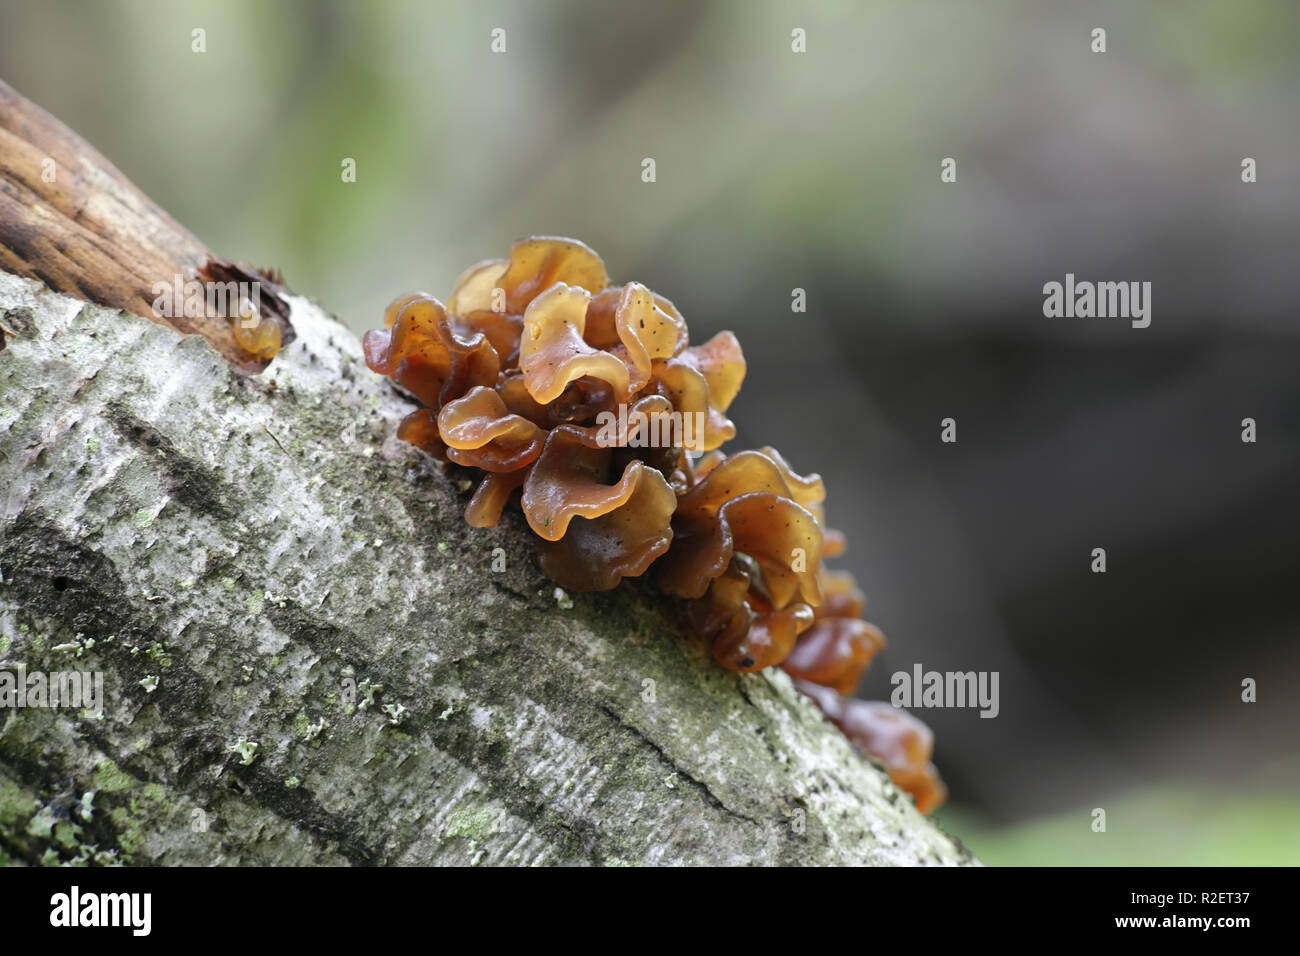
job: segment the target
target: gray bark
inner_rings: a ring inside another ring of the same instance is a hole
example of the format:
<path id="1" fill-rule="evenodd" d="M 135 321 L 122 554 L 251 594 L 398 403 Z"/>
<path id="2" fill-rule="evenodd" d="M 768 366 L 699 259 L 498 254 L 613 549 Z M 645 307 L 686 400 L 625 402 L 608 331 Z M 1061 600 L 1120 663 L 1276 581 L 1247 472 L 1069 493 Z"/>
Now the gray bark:
<path id="1" fill-rule="evenodd" d="M 103 673 L 103 711 L 30 707 L 0 711 L 0 863 L 123 862 L 142 864 L 740 864 L 897 864 L 974 862 L 966 850 L 926 819 L 776 671 L 747 676 L 724 671 L 679 627 L 673 605 L 640 581 L 599 595 L 559 595 L 535 566 L 528 529 L 515 512 L 486 532 L 463 523 L 468 481 L 393 437 L 409 402 L 364 367 L 356 338 L 309 301 L 290 299 L 297 338 L 259 377 L 242 377 L 205 340 L 46 290 L 37 282 L 0 272 L 0 504 L 0 671 Z"/>

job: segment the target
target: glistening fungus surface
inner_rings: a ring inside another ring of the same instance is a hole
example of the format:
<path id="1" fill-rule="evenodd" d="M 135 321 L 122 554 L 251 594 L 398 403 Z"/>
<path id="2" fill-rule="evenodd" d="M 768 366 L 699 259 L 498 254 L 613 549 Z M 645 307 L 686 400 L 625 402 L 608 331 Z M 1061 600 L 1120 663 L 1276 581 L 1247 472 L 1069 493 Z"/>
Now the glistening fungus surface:
<path id="1" fill-rule="evenodd" d="M 931 760 L 933 735 L 916 717 L 851 699 L 864 672 L 886 641 L 880 631 L 860 618 L 865 601 L 848 574 L 822 569 L 821 560 L 843 552 L 843 537 L 825 527 L 823 482 L 818 475 L 798 475 L 774 448 L 723 455 L 717 449 L 737 431 L 726 415 L 747 371 L 739 341 L 728 331 L 692 347 L 685 319 L 673 303 L 636 282 L 614 284 L 596 252 L 573 239 L 534 237 L 515 243 L 506 259 L 479 262 L 461 275 L 446 304 L 425 293 L 402 294 L 386 309 L 384 327 L 365 334 L 365 362 L 417 398 L 422 407 L 405 418 L 398 435 L 436 458 L 476 469 L 482 474 L 465 516 L 473 527 L 493 527 L 517 492 L 523 514 L 536 537 L 539 566 L 559 586 L 582 591 L 608 591 L 627 578 L 650 574 L 665 593 L 684 598 L 691 629 L 712 643 L 713 660 L 727 669 L 752 672 L 781 665 L 805 687 L 826 687 L 839 694 L 809 693 L 863 751 L 881 761 L 926 814 L 943 802 L 947 792 Z"/>

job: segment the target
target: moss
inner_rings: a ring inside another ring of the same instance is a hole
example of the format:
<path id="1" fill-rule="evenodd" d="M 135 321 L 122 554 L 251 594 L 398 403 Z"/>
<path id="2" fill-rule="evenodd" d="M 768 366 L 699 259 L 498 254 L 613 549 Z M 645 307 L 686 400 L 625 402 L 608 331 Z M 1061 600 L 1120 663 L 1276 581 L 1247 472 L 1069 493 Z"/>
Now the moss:
<path id="1" fill-rule="evenodd" d="M 449 816 L 444 831 L 444 837 L 464 837 L 476 842 L 483 840 L 493 832 L 493 821 L 496 815 L 489 807 L 464 807 L 454 810 Z"/>
<path id="2" fill-rule="evenodd" d="M 357 705 L 357 709 L 364 711 L 371 707 L 375 704 L 375 694 L 383 689 L 383 683 L 372 683 L 368 681 L 363 681 L 357 686 L 363 697 L 362 701 Z"/>
<path id="3" fill-rule="evenodd" d="M 122 865 L 121 861 L 116 850 L 99 850 L 92 845 L 89 849 L 94 850 L 92 860 L 98 866 L 104 867 L 111 866 L 117 867 Z"/>
<path id="4" fill-rule="evenodd" d="M 255 760 L 259 744 L 254 741 L 250 741 L 241 736 L 230 748 L 231 752 L 239 755 L 241 765 L 248 766 L 252 764 Z"/>
<path id="5" fill-rule="evenodd" d="M 322 733 L 329 727 L 329 723 L 326 718 L 322 717 L 315 723 L 308 723 L 302 733 L 303 738 L 307 741 L 312 743 L 314 747 L 319 747 L 321 742 L 319 739 Z"/>
<path id="6" fill-rule="evenodd" d="M 53 831 L 53 837 L 55 842 L 68 849 L 78 846 L 81 827 L 77 824 L 67 821 L 61 821 L 55 824 Z"/>
<path id="7" fill-rule="evenodd" d="M 30 836 L 44 839 L 52 837 L 52 831 L 57 821 L 50 807 L 41 807 L 30 819 L 27 824 L 26 833 Z"/>
<path id="8" fill-rule="evenodd" d="M 104 758 L 97 764 L 93 776 L 94 790 L 105 792 L 116 792 L 129 789 L 136 785 L 137 781 L 131 776 L 120 769 L 115 762 L 108 758 Z"/>
<path id="9" fill-rule="evenodd" d="M 172 659 L 162 644 L 155 641 L 149 647 L 146 651 L 146 655 L 165 671 L 172 666 Z"/>
<path id="10" fill-rule="evenodd" d="M 174 814 L 175 807 L 169 802 L 167 790 L 160 784 L 151 782 L 142 786 L 131 797 L 125 806 L 118 804 L 107 815 L 116 832 L 117 847 L 101 851 L 96 850 L 90 858 L 97 863 L 117 865 L 123 862 L 130 862 L 130 857 L 141 849 L 149 835 L 161 832 L 166 828 L 165 821 Z"/>
<path id="11" fill-rule="evenodd" d="M 144 841 L 144 836 L 137 821 L 129 809 L 124 807 L 114 808 L 109 817 L 117 829 L 117 839 L 118 847 L 127 857 L 138 852 Z"/>

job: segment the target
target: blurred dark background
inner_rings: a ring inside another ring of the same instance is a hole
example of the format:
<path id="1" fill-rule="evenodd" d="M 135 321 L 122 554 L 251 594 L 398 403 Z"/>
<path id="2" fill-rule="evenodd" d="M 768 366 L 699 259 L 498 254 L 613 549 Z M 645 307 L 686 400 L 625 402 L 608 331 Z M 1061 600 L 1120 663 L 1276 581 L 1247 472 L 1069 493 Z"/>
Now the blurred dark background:
<path id="1" fill-rule="evenodd" d="M 1300 385 L 1300 68 L 1300 5 L 1285 0 L 1053 3 L 1020 0 L 794 4 L 773 2 L 260 2 L 0 0 L 0 76 L 81 133 L 221 255 L 282 269 L 290 286 L 323 302 L 357 331 L 376 325 L 388 300 L 414 287 L 445 297 L 460 270 L 529 234 L 575 235 L 599 250 L 616 280 L 637 279 L 675 300 L 699 342 L 725 327 L 738 333 L 750 364 L 732 448 L 776 444 L 796 467 L 825 476 L 832 522 L 850 537 L 847 557 L 892 645 L 871 670 L 862 695 L 886 697 L 893 670 L 999 670 L 1001 715 L 925 710 L 953 798 L 939 818 L 989 862 L 1300 863 Z M 1042 286 L 1070 272 L 1082 279 L 1152 282 L 1152 323 L 1042 316 Z M 1090 832 L 1092 807 L 1108 809 L 1108 834 Z M 1092 548 L 1107 549 L 1108 573 L 1090 573 Z M 1258 681 L 1259 703 L 1240 702 L 1242 678 Z M 944 417 L 957 419 L 958 443 L 939 442 Z M 957 183 L 940 183 L 942 158 L 957 159 Z M 1258 161 L 1258 183 L 1241 182 L 1242 158 Z M 1107 29 L 1107 52 L 1090 52 L 1092 28 Z M 1240 441 L 1242 418 L 1258 421 L 1257 443 Z M 806 289 L 808 312 L 790 312 L 793 288 Z M 489 51 L 494 27 L 506 29 L 506 53 Z M 340 162 L 356 159 L 357 183 L 341 182 Z M 642 158 L 656 159 L 657 182 L 641 182 Z M 807 31 L 807 53 L 791 52 L 793 28 Z M 206 53 L 191 52 L 193 29 L 205 30 Z"/>

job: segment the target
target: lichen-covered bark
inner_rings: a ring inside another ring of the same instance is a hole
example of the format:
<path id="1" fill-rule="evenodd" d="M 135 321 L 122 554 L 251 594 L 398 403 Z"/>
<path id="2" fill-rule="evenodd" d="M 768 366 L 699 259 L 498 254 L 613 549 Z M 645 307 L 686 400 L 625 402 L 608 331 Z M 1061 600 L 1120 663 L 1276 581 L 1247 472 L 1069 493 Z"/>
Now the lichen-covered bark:
<path id="1" fill-rule="evenodd" d="M 63 708 L 0 709 L 0 861 L 189 864 L 829 863 L 890 864 L 970 862 L 969 853 L 930 823 L 776 672 L 747 676 L 723 671 L 678 628 L 672 604 L 640 582 L 600 595 L 558 595 L 534 565 L 527 527 L 513 514 L 489 532 L 468 528 L 461 518 L 469 484 L 393 438 L 408 403 L 364 367 L 355 337 L 306 300 L 291 300 L 298 339 L 258 378 L 240 377 L 204 340 L 44 290 L 38 283 L 0 273 L 0 471 L 0 671 L 95 671 L 103 674 L 103 715 Z"/>

